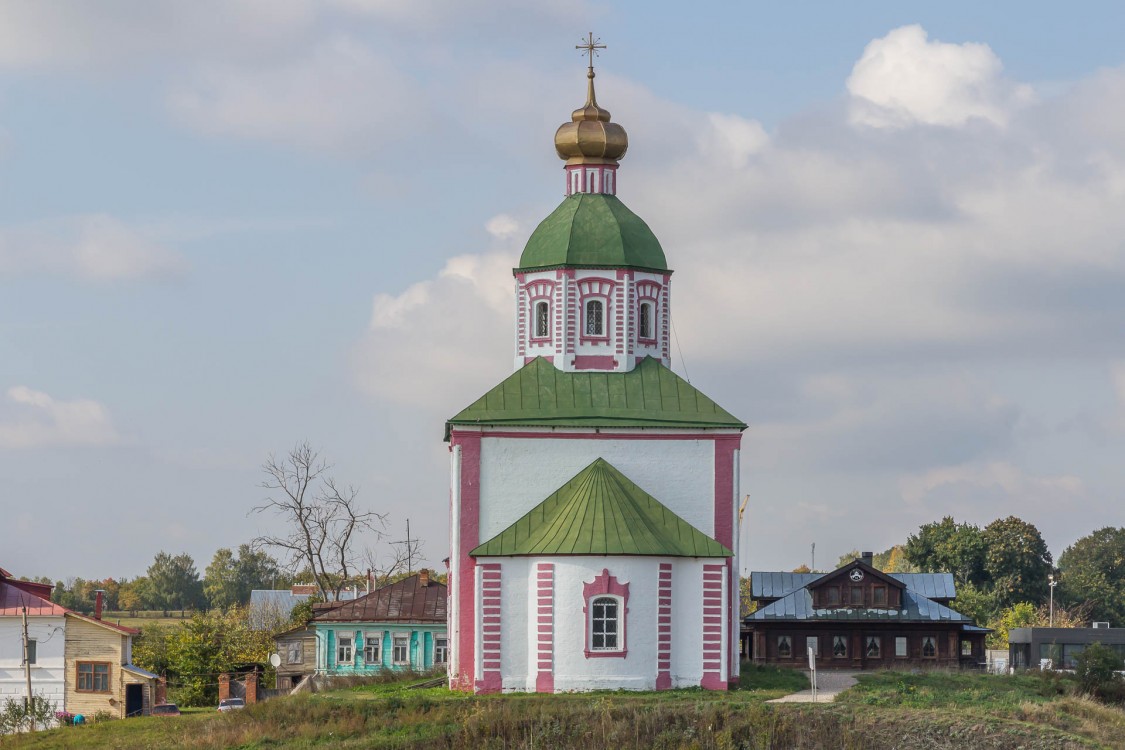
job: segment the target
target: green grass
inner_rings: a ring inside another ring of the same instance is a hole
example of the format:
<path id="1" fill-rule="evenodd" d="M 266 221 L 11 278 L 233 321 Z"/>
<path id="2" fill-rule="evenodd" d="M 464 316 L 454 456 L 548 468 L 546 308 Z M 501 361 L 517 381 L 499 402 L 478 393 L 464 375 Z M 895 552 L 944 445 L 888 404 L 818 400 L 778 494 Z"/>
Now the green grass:
<path id="1" fill-rule="evenodd" d="M 718 693 L 696 689 L 651 693 L 622 691 L 547 695 L 523 694 L 471 696 L 441 688 L 407 689 L 421 678 L 401 682 L 361 685 L 319 694 L 290 696 L 226 714 L 209 711 L 179 717 L 120 720 L 87 727 L 61 729 L 18 738 L 0 739 L 0 748 L 51 750 L 58 748 L 163 748 L 269 750 L 316 748 L 422 750 L 474 748 L 590 750 L 596 748 L 722 750 L 769 748 L 837 748 L 875 750 L 906 747 L 1053 750 L 1059 748 L 1122 747 L 1125 736 L 1125 712 L 1047 690 L 1036 678 L 934 673 L 917 675 L 878 673 L 862 676 L 860 685 L 833 704 L 768 704 L 764 701 L 808 686 L 801 672 L 763 668 L 744 669 L 744 689 Z"/>

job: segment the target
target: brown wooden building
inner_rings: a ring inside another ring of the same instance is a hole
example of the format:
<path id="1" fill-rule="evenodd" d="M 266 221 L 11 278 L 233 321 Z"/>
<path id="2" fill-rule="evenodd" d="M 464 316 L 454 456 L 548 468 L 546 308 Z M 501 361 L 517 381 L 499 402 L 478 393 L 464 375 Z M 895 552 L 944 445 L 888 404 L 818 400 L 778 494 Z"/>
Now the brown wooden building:
<path id="1" fill-rule="evenodd" d="M 752 572 L 751 577 L 751 596 L 759 608 L 745 618 L 742 631 L 743 657 L 757 662 L 808 668 L 807 648 L 813 647 L 818 668 L 872 669 L 908 665 L 975 666 L 985 661 L 985 637 L 989 629 L 977 627 L 971 619 L 948 606 L 956 596 L 952 575 L 945 573 L 884 573 L 871 566 L 867 555 L 829 573 L 806 573 Z"/>

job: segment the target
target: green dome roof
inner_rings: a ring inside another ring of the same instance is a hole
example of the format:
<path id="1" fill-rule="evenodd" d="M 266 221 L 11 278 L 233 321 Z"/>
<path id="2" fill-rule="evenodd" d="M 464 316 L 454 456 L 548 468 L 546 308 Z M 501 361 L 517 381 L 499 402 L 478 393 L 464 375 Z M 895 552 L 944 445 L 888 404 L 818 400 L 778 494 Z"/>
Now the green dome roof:
<path id="1" fill-rule="evenodd" d="M 628 267 L 667 271 L 666 259 L 659 242 L 645 222 L 632 212 L 616 196 L 593 193 L 580 193 L 569 196 L 538 226 L 529 239 L 520 259 L 519 270 L 561 266 L 594 267 Z"/>

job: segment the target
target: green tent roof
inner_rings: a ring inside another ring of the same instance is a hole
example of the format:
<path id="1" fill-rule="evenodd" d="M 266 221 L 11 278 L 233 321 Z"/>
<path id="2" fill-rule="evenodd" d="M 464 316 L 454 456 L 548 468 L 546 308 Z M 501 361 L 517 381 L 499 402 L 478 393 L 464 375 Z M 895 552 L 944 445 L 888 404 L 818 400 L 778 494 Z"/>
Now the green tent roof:
<path id="1" fill-rule="evenodd" d="M 519 267 L 520 271 L 561 266 L 580 267 L 629 267 L 662 271 L 668 271 L 664 253 L 658 240 L 645 222 L 633 213 L 616 196 L 601 194 L 574 194 L 564 199 L 560 206 L 545 219 L 531 235 L 520 258 Z"/>
<path id="2" fill-rule="evenodd" d="M 733 554 L 726 547 L 693 527 L 637 486 L 602 458 L 598 458 L 562 487 L 501 533 L 472 551 L 471 556 L 556 555 L 632 555 L 698 557 L 727 557 Z"/>
<path id="3" fill-rule="evenodd" d="M 514 373 L 446 423 L 446 440 L 453 425 L 486 425 L 573 427 L 657 427 L 728 428 L 745 429 L 746 425 L 651 356 L 647 357 L 629 372 L 563 372 L 539 356 Z"/>

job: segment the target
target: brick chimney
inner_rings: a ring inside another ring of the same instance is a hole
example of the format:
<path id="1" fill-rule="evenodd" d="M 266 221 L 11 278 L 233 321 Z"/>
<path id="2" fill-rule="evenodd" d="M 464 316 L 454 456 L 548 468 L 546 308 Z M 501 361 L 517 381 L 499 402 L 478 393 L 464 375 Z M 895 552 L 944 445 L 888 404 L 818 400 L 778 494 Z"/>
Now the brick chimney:
<path id="1" fill-rule="evenodd" d="M 102 619 L 104 596 L 104 590 L 96 590 L 94 618 L 98 620 Z"/>
<path id="2" fill-rule="evenodd" d="M 873 567 L 873 553 L 870 551 L 861 552 L 861 561 L 865 564 Z"/>
<path id="3" fill-rule="evenodd" d="M 421 587 L 428 587 L 430 580 L 430 574 L 428 569 L 421 569 L 419 572 L 419 583 Z"/>

